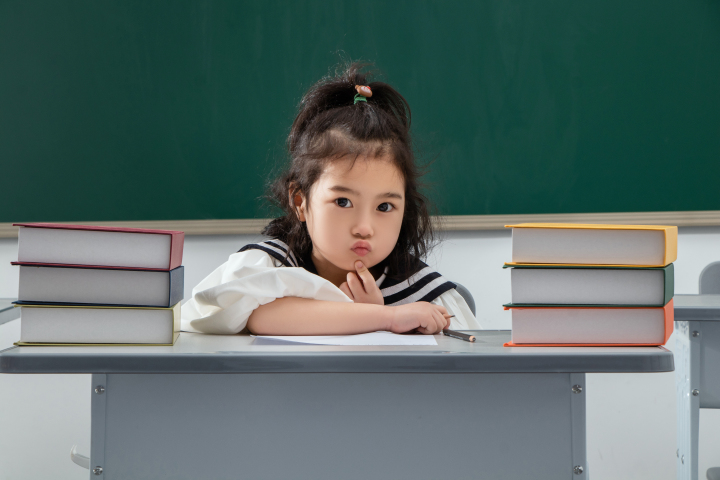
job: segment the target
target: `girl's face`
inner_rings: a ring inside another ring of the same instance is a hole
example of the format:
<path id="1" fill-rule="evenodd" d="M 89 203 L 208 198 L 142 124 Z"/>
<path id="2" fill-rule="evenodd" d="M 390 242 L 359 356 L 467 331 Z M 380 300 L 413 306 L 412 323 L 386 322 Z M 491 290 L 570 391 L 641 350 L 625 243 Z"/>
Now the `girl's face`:
<path id="1" fill-rule="evenodd" d="M 367 268 L 377 265 L 391 253 L 399 237 L 405 206 L 404 181 L 400 172 L 388 157 L 369 158 L 361 156 L 352 164 L 351 160 L 342 160 L 330 162 L 319 179 L 312 187 L 309 207 L 303 198 L 299 210 L 301 221 L 305 221 L 313 244 L 312 258 L 319 274 L 337 285 L 345 281 L 347 272 L 355 271 L 354 262 L 360 259 Z"/>

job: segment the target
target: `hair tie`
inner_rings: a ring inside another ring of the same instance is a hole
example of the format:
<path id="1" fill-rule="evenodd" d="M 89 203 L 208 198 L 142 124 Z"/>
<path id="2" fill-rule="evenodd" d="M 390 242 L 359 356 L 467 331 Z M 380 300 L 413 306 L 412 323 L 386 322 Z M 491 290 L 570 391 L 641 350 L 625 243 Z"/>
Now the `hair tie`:
<path id="1" fill-rule="evenodd" d="M 355 85 L 355 88 L 358 93 L 354 97 L 354 104 L 356 104 L 360 101 L 367 102 L 367 97 L 372 97 L 372 91 L 369 86 L 361 85 Z"/>

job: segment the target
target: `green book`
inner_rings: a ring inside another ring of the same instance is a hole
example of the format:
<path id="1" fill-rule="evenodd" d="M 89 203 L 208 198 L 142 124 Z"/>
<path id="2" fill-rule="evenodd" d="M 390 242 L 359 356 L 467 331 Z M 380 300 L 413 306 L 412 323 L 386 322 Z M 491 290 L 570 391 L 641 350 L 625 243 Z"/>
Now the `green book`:
<path id="1" fill-rule="evenodd" d="M 512 303 L 504 305 L 508 307 L 533 306 L 585 306 L 602 307 L 617 306 L 662 307 L 672 299 L 674 292 L 674 268 L 672 263 L 664 267 L 622 267 L 590 266 L 512 265 L 511 271 Z"/>

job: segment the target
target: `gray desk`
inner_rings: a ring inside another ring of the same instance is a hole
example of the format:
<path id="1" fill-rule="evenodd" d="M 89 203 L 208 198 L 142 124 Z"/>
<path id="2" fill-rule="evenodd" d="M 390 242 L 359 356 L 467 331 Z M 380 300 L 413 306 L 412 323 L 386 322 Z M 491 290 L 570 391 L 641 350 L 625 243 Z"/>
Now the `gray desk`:
<path id="1" fill-rule="evenodd" d="M 720 295 L 675 295 L 674 302 L 676 336 L 675 345 L 676 373 L 678 457 L 677 466 L 677 478 L 683 480 L 698 479 L 699 408 L 720 408 Z"/>
<path id="2" fill-rule="evenodd" d="M 399 479 L 480 478 L 587 479 L 585 412 L 585 372 L 664 372 L 673 370 L 673 354 L 662 347 L 592 348 L 503 348 L 510 332 L 481 331 L 475 344 L 437 335 L 438 346 L 400 347 L 261 346 L 242 336 L 211 336 L 183 333 L 174 347 L 16 347 L 0 352 L 0 373 L 91 373 L 98 393 L 92 392 L 91 467 L 102 466 L 102 474 L 89 478 L 124 479 L 248 478 L 253 479 Z"/>

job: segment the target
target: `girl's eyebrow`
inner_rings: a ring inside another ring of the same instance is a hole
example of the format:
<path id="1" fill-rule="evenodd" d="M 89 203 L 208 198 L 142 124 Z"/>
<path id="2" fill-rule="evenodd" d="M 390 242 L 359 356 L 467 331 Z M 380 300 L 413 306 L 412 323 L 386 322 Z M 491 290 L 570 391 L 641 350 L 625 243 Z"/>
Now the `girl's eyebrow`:
<path id="1" fill-rule="evenodd" d="M 329 187 L 329 190 L 336 192 L 353 194 L 358 196 L 362 196 L 361 193 L 347 187 L 339 185 L 334 185 L 336 186 Z M 377 195 L 377 198 L 395 198 L 401 200 L 404 198 L 399 193 L 393 192 L 388 192 L 381 194 Z"/>

